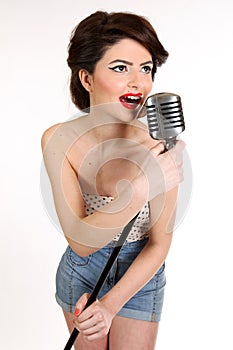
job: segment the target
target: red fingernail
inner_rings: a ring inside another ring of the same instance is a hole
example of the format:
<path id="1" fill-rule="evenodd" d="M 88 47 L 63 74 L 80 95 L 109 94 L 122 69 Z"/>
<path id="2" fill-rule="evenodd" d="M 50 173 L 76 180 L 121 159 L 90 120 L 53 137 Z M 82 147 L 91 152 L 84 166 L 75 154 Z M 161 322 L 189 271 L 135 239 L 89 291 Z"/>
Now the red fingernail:
<path id="1" fill-rule="evenodd" d="M 74 315 L 77 316 L 80 314 L 80 311 L 77 307 L 74 312 Z"/>

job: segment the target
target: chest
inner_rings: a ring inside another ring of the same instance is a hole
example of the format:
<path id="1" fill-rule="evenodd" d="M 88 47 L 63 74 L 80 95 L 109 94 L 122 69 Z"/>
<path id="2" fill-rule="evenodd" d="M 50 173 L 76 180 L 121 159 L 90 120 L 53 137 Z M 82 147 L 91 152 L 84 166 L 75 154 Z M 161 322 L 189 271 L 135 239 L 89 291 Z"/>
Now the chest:
<path id="1" fill-rule="evenodd" d="M 73 168 L 78 176 L 78 180 L 82 190 L 82 192 L 115 197 L 117 193 L 117 185 L 123 180 L 130 182 L 137 176 L 144 162 L 149 151 L 151 138 L 139 137 L 133 133 L 131 137 L 123 138 L 110 138 L 102 142 L 92 142 L 92 138 L 84 139 L 84 142 L 79 142 L 73 146 L 70 150 L 68 157 Z"/>
<path id="2" fill-rule="evenodd" d="M 140 169 L 140 164 L 145 158 L 140 156 L 140 145 L 122 141 L 118 142 L 114 141 L 105 143 L 84 149 L 80 150 L 76 149 L 76 152 L 72 152 L 70 155 L 73 167 L 77 173 L 79 182 L 83 192 L 90 193 L 97 193 L 102 195 L 115 196 L 117 192 L 117 186 L 120 181 L 125 180 L 129 182 L 135 177 L 136 177 Z"/>
<path id="3" fill-rule="evenodd" d="M 123 180 L 130 182 L 135 178 L 139 170 L 137 165 L 134 164 L 130 159 L 118 158 L 109 159 L 105 161 L 103 158 L 97 158 L 89 157 L 80 165 L 78 172 L 79 181 L 82 188 L 83 192 L 90 193 L 96 193 L 109 196 L 115 197 L 117 193 L 117 187 L 119 183 Z"/>

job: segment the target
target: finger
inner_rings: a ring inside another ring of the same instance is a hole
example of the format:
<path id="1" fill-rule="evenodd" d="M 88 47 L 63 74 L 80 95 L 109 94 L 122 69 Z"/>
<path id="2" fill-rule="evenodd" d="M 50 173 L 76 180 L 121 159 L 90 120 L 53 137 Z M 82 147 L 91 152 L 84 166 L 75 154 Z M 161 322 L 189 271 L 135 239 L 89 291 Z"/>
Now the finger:
<path id="1" fill-rule="evenodd" d="M 108 332 L 104 331 L 106 330 L 101 330 L 101 331 L 88 336 L 83 335 L 84 339 L 88 340 L 90 342 L 95 341 L 99 339 L 103 338 L 108 335 Z"/>
<path id="2" fill-rule="evenodd" d="M 87 319 L 91 319 L 96 312 L 97 311 L 95 307 L 96 306 L 96 302 L 92 304 L 84 310 L 78 315 L 78 322 L 80 322 L 80 323 L 89 320 Z"/>
<path id="3" fill-rule="evenodd" d="M 104 327 L 98 331 L 93 332 L 92 334 L 86 335 L 83 333 L 82 334 L 83 337 L 89 341 L 92 341 L 103 338 L 103 337 L 107 336 L 108 332 L 108 329 L 105 327 Z"/>
<path id="4" fill-rule="evenodd" d="M 175 147 L 177 150 L 182 151 L 183 151 L 186 146 L 185 142 L 181 140 L 177 140 Z"/>
<path id="5" fill-rule="evenodd" d="M 98 312 L 93 313 L 93 311 L 87 309 L 86 311 L 85 309 L 85 315 L 84 313 L 77 319 L 80 329 L 84 330 L 94 326 L 95 325 L 100 323 L 103 322 L 104 318 L 102 312 L 98 311 Z"/>
<path id="6" fill-rule="evenodd" d="M 157 145 L 151 148 L 150 151 L 154 157 L 157 157 L 158 156 L 165 151 L 165 146 L 163 142 L 158 142 Z"/>
<path id="7" fill-rule="evenodd" d="M 81 315 L 79 314 L 83 311 L 90 296 L 90 294 L 88 293 L 86 293 L 82 295 L 78 301 L 77 301 L 75 310 L 74 315 L 76 316 Z"/>
<path id="8" fill-rule="evenodd" d="M 98 333 L 102 331 L 105 327 L 104 321 L 100 323 L 96 324 L 91 327 L 88 328 L 83 330 L 81 328 L 79 329 L 82 334 L 86 336 L 93 335 L 94 333 Z"/>

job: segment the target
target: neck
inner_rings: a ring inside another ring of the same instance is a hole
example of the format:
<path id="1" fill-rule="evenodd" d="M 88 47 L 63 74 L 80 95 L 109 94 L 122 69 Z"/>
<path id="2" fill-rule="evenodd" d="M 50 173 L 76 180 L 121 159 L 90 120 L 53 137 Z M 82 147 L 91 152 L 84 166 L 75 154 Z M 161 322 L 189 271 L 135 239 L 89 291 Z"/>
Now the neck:
<path id="1" fill-rule="evenodd" d="M 129 120 L 125 121 L 115 117 L 115 115 L 119 115 L 120 111 L 118 114 L 114 110 L 114 105 L 113 107 L 113 111 L 109 111 L 109 105 L 103 107 L 103 106 L 95 106 L 91 108 L 90 113 L 88 117 L 94 134 L 98 141 L 102 141 L 117 138 L 127 138 L 129 132 L 131 128 L 136 122 L 133 118 L 129 118 Z"/>
<path id="2" fill-rule="evenodd" d="M 107 122 L 105 123 L 100 123 L 98 126 L 94 127 L 93 131 L 96 138 L 99 142 L 117 138 L 127 138 L 129 134 L 129 130 L 131 126 L 131 124 L 122 123 L 118 122 Z"/>

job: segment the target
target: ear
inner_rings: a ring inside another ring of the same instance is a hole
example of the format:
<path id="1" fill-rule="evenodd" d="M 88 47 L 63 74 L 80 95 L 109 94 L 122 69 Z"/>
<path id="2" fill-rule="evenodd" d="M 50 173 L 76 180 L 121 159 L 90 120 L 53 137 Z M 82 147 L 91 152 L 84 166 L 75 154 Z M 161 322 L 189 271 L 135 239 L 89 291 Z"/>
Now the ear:
<path id="1" fill-rule="evenodd" d="M 92 76 L 87 70 L 83 69 L 81 69 L 78 74 L 79 74 L 79 78 L 84 88 L 90 93 L 92 90 Z"/>

